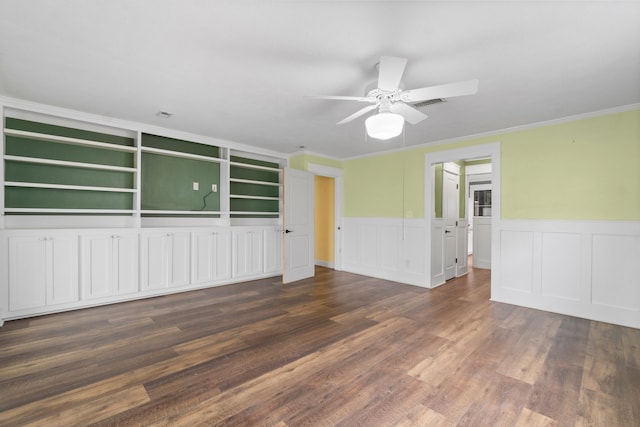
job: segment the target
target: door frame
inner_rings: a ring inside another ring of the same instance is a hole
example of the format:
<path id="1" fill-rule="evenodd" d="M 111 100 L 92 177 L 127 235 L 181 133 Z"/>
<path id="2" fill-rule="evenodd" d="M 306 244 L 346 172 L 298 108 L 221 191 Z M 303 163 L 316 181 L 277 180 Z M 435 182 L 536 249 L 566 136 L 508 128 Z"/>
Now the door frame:
<path id="1" fill-rule="evenodd" d="M 343 174 L 343 170 L 338 168 L 312 163 L 308 163 L 307 167 L 307 171 L 317 176 L 329 177 L 334 179 L 334 269 L 338 271 L 342 271 L 342 204 Z"/>
<path id="2" fill-rule="evenodd" d="M 431 248 L 432 234 L 432 226 L 435 214 L 435 181 L 432 170 L 434 164 L 470 159 L 487 157 L 491 159 L 492 165 L 492 233 L 492 252 L 491 257 L 493 272 L 491 280 L 493 289 L 498 282 L 500 269 L 499 262 L 499 238 L 501 207 L 501 142 L 494 142 L 485 144 L 434 152 L 425 154 L 424 173 L 424 189 L 425 193 L 424 202 L 425 234 L 425 256 L 425 282 L 427 287 L 431 288 L 439 284 L 432 284 L 432 270 L 431 266 L 432 258 Z"/>

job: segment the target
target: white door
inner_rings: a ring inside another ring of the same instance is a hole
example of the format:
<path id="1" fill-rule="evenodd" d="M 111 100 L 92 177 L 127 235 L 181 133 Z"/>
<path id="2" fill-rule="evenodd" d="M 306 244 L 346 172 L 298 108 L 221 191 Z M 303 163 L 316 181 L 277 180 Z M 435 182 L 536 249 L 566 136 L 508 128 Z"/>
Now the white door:
<path id="1" fill-rule="evenodd" d="M 284 175 L 284 237 L 283 284 L 314 276 L 315 265 L 314 250 L 314 175 L 307 172 L 285 168 Z"/>
<path id="2" fill-rule="evenodd" d="M 454 277 L 456 272 L 456 243 L 459 194 L 458 184 L 459 180 L 459 176 L 445 170 L 443 174 L 443 218 L 445 222 L 444 227 L 444 245 L 445 281 Z"/>

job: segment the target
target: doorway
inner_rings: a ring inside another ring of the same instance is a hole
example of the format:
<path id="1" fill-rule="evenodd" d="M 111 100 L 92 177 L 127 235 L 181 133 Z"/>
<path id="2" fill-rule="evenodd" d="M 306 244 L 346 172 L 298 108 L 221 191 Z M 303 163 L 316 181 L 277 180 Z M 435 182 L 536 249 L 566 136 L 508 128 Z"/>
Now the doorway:
<path id="1" fill-rule="evenodd" d="M 315 265 L 331 268 L 335 267 L 335 235 L 334 231 L 335 227 L 335 179 L 330 177 L 315 175 L 314 179 L 315 191 Z"/>
<path id="2" fill-rule="evenodd" d="M 459 161 L 461 159 L 480 159 L 485 158 L 491 160 L 492 170 L 492 191 L 491 195 L 492 203 L 491 211 L 493 220 L 490 227 L 491 255 L 491 265 L 495 270 L 499 270 L 498 260 L 499 246 L 499 235 L 501 191 L 500 186 L 501 175 L 500 160 L 500 143 L 491 143 L 455 149 L 430 153 L 425 154 L 424 180 L 425 184 L 424 210 L 425 214 L 425 240 L 431 244 L 425 244 L 425 278 L 427 287 L 435 287 L 445 283 L 444 261 L 444 227 L 443 220 L 436 217 L 435 208 L 436 181 L 433 171 L 436 164 Z M 497 285 L 497 279 L 500 275 L 492 275 L 492 288 Z M 466 254 L 466 243 L 462 248 Z"/>
<path id="3" fill-rule="evenodd" d="M 314 174 L 316 179 L 320 178 L 319 182 L 323 188 L 324 194 L 321 200 L 316 200 L 316 223 L 315 238 L 323 240 L 325 255 L 326 260 L 316 257 L 316 265 L 326 266 L 338 270 L 342 270 L 342 234 L 341 230 L 342 222 L 342 169 L 317 164 L 309 163 L 307 167 L 308 171 Z M 326 216 L 326 221 L 322 219 L 318 221 L 320 215 Z M 332 253 L 333 259 L 329 259 Z M 332 196 L 333 200 L 329 200 Z"/>

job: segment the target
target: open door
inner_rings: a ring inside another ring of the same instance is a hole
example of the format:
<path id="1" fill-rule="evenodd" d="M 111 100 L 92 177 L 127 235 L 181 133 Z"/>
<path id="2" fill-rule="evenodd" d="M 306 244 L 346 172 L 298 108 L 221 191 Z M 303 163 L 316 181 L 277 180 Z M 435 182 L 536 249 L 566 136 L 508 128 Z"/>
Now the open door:
<path id="1" fill-rule="evenodd" d="M 459 185 L 459 176 L 445 170 L 443 174 L 443 203 L 444 233 L 444 261 L 445 281 L 456 276 L 457 258 L 457 240 Z"/>
<path id="2" fill-rule="evenodd" d="M 283 253 L 283 284 L 314 276 L 315 267 L 314 244 L 314 175 L 304 171 L 285 168 L 284 173 L 284 184 Z"/>

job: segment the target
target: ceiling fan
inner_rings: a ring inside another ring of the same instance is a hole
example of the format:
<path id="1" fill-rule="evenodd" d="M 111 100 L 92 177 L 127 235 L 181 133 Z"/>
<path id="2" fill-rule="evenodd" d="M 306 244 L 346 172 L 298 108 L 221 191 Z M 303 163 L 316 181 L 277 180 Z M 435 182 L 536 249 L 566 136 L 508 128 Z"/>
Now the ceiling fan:
<path id="1" fill-rule="evenodd" d="M 379 73 L 377 87 L 368 91 L 364 97 L 352 96 L 313 96 L 318 99 L 343 100 L 365 102 L 371 104 L 359 110 L 337 123 L 342 124 L 347 123 L 369 112 L 377 109 L 378 113 L 368 117 L 365 123 L 368 135 L 373 138 L 384 140 L 398 136 L 402 131 L 405 120 L 411 124 L 417 124 L 428 117 L 410 104 L 429 100 L 475 94 L 478 89 L 478 80 L 474 79 L 441 85 L 409 90 L 402 89 L 400 84 L 407 62 L 406 58 L 387 56 L 381 56 L 378 66 Z"/>

